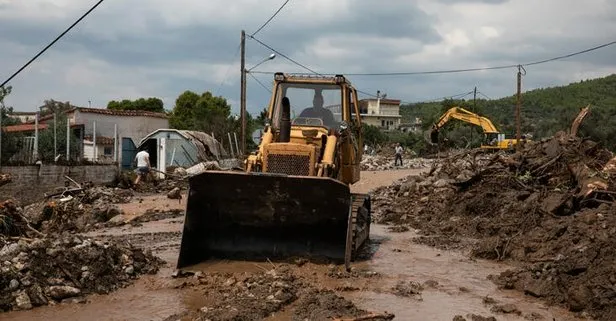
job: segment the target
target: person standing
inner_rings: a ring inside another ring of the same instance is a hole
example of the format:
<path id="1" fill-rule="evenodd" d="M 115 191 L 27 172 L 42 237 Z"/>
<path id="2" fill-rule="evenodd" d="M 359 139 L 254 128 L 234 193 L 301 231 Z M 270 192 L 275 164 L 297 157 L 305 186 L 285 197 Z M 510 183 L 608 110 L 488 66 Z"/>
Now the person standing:
<path id="1" fill-rule="evenodd" d="M 137 177 L 135 180 L 134 185 L 138 185 L 142 177 L 142 176 L 146 176 L 149 174 L 151 166 L 150 163 L 149 157 L 149 153 L 144 149 L 143 149 L 137 153 L 135 158 L 137 163 Z"/>
<path id="2" fill-rule="evenodd" d="M 400 166 L 404 165 L 403 164 L 402 159 L 402 155 L 403 149 L 400 144 L 401 143 L 397 143 L 395 149 L 395 165 L 396 167 L 398 163 L 398 159 L 400 162 Z"/>

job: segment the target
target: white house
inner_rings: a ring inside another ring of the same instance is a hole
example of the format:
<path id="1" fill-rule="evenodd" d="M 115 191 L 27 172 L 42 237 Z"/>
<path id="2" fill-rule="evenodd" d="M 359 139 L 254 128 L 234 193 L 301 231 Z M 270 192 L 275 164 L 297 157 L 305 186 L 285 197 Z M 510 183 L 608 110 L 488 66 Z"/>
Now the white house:
<path id="1" fill-rule="evenodd" d="M 360 112 L 363 123 L 389 130 L 396 129 L 400 126 L 402 117 L 400 114 L 400 100 L 378 98 L 380 99 L 366 99 L 360 100 Z"/>

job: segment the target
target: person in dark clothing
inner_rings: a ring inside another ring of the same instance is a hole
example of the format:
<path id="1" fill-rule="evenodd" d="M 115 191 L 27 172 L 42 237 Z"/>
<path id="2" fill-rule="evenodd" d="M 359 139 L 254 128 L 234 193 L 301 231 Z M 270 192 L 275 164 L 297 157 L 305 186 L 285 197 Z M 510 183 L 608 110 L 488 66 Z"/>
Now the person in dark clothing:
<path id="1" fill-rule="evenodd" d="M 336 126 L 336 121 L 331 111 L 327 109 L 323 108 L 324 100 L 320 89 L 316 89 L 313 99 L 313 107 L 303 110 L 299 117 L 314 118 L 318 118 L 323 121 L 323 125 L 331 128 Z"/>

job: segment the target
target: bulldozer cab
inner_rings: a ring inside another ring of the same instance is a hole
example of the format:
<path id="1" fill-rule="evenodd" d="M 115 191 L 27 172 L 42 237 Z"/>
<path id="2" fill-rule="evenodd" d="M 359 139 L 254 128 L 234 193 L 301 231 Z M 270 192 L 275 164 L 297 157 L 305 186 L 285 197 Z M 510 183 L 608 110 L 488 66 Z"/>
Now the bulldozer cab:
<path id="1" fill-rule="evenodd" d="M 363 151 L 362 147 L 361 123 L 357 93 L 349 81 L 340 75 L 332 77 L 297 76 L 277 73 L 274 78 L 273 91 L 268 112 L 268 118 L 258 151 L 247 158 L 246 167 L 247 172 L 265 172 L 292 175 L 330 177 L 347 184 L 352 184 L 359 180 L 359 167 Z M 305 157 L 305 161 L 297 166 L 274 166 L 269 161 L 271 154 L 280 155 L 284 154 L 296 156 L 276 156 L 271 159 L 278 164 L 292 162 L 291 158 Z M 284 162 L 274 159 L 276 158 L 287 157 Z"/>
<path id="2" fill-rule="evenodd" d="M 343 260 L 347 266 L 357 251 L 368 238 L 371 218 L 369 196 L 350 193 L 350 185 L 360 180 L 360 165 L 363 149 L 360 112 L 356 91 L 344 76 L 327 77 L 301 76 L 276 73 L 265 126 L 258 149 L 245 159 L 243 171 L 208 171 L 190 178 L 185 222 L 177 267 L 181 269 L 211 258 L 234 259 L 282 259 L 299 256 Z"/>

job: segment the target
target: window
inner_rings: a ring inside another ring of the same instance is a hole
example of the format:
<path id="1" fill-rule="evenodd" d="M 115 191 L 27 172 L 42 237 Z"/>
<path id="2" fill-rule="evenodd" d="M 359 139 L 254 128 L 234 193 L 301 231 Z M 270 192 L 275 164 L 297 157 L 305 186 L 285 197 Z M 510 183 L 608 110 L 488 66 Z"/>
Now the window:
<path id="1" fill-rule="evenodd" d="M 381 120 L 381 127 L 385 127 L 385 120 Z"/>
<path id="2" fill-rule="evenodd" d="M 113 154 L 113 148 L 111 147 L 104 147 L 104 151 L 103 152 L 104 156 L 112 156 Z"/>
<path id="3" fill-rule="evenodd" d="M 308 126 L 322 126 L 330 128 L 337 128 L 342 119 L 342 88 L 338 85 L 291 84 L 283 84 L 279 87 L 282 90 L 281 95 L 278 96 L 274 112 L 273 126 L 279 128 L 280 119 L 282 114 L 282 97 L 288 97 L 290 104 L 291 120 L 293 124 Z"/>

